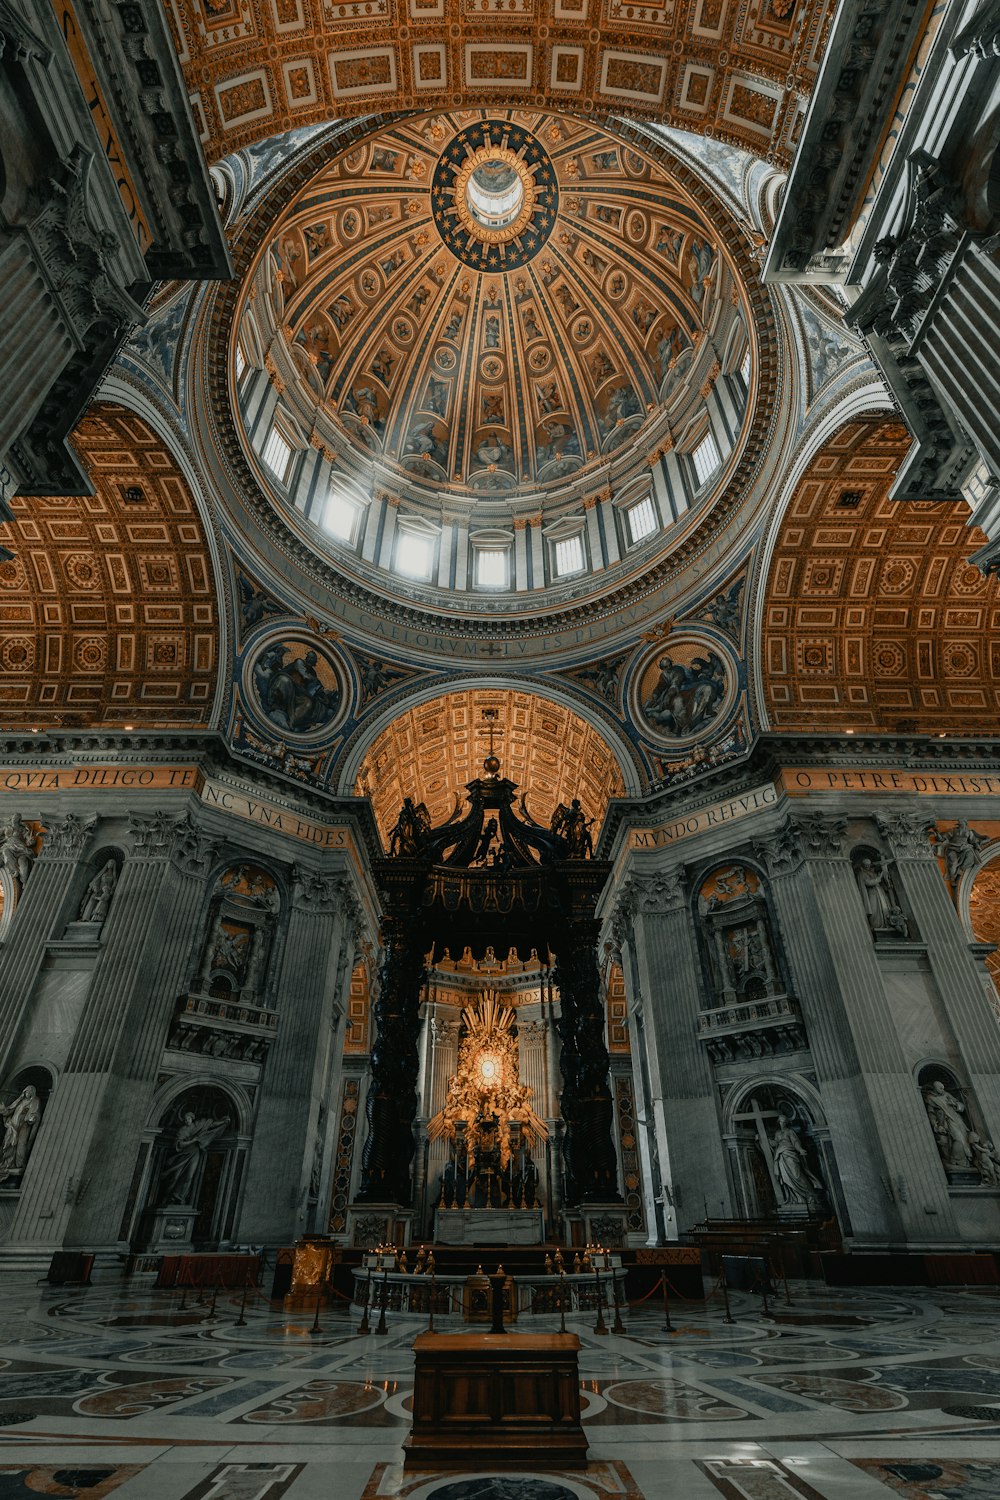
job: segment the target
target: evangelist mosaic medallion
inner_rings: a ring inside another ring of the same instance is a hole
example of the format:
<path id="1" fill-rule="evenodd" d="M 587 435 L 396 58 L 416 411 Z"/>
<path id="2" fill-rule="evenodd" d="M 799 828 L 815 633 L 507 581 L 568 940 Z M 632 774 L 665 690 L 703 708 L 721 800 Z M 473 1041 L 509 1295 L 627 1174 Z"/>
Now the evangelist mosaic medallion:
<path id="1" fill-rule="evenodd" d="M 507 120 L 485 120 L 461 130 L 440 157 L 432 178 L 431 199 L 433 216 L 444 243 L 460 261 L 477 270 L 513 270 L 529 261 L 546 243 L 554 225 L 558 202 L 555 172 L 548 153 L 533 133 Z"/>
<path id="2" fill-rule="evenodd" d="M 316 736 L 328 731 L 342 715 L 344 700 L 343 682 L 336 663 L 318 642 L 296 637 L 269 638 L 256 652 L 249 675 L 250 696 L 256 710 L 271 727 L 292 735 Z"/>
<path id="3" fill-rule="evenodd" d="M 712 640 L 678 632 L 662 643 L 646 657 L 634 679 L 632 694 L 634 711 L 650 738 L 666 743 L 690 742 L 706 735 L 725 719 L 732 705 L 736 691 L 738 671 L 723 647 Z"/>

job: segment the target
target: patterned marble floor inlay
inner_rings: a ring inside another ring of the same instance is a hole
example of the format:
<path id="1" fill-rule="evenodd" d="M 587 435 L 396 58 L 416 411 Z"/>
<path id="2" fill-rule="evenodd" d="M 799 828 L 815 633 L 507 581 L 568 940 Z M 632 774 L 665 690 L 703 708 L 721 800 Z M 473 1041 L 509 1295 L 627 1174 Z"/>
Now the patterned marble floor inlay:
<path id="1" fill-rule="evenodd" d="M 835 1289 L 798 1281 L 764 1313 L 759 1296 L 731 1293 L 733 1324 L 716 1298 L 685 1308 L 670 1334 L 648 1303 L 626 1310 L 627 1334 L 595 1337 L 592 1314 L 568 1320 L 581 1340 L 581 1407 L 591 1455 L 586 1471 L 493 1472 L 487 1459 L 465 1471 L 405 1470 L 402 1446 L 410 1425 L 414 1337 L 425 1326 L 418 1317 L 390 1314 L 388 1336 L 358 1336 L 358 1316 L 341 1303 L 322 1309 L 321 1331 L 312 1335 L 311 1316 L 257 1297 L 239 1327 L 240 1299 L 220 1292 L 215 1306 L 154 1291 L 148 1281 L 108 1282 L 74 1293 L 48 1291 L 11 1274 L 0 1285 L 0 1500 L 47 1496 L 126 1500 L 712 1500 L 1000 1500 L 1000 1299 L 993 1290 Z M 559 1320 L 540 1316 L 518 1327 L 554 1332 Z M 439 1331 L 461 1331 L 454 1318 L 439 1320 Z"/>

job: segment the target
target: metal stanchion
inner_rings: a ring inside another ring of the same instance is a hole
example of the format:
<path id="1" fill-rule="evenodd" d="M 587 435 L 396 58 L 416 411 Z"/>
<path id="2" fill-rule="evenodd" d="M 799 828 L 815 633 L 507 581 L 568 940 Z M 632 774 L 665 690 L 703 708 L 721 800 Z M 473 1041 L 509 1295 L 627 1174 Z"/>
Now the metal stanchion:
<path id="1" fill-rule="evenodd" d="M 614 1266 L 611 1272 L 613 1295 L 614 1314 L 612 1330 L 616 1335 L 628 1333 L 621 1319 L 620 1310 L 619 1289 Z"/>
<path id="2" fill-rule="evenodd" d="M 670 1316 L 670 1309 L 668 1281 L 665 1266 L 662 1275 L 662 1284 L 665 1322 L 662 1330 L 670 1334 L 675 1331 L 672 1324 Z"/>
<path id="3" fill-rule="evenodd" d="M 371 1295 L 372 1278 L 371 1269 L 369 1268 L 365 1291 L 365 1296 L 362 1319 L 358 1329 L 358 1335 L 367 1335 L 371 1332 L 369 1318 L 369 1307 Z"/>
<path id="4" fill-rule="evenodd" d="M 719 1281 L 723 1294 L 725 1310 L 724 1322 L 731 1325 L 736 1321 L 732 1318 L 728 1294 L 728 1287 L 725 1275 L 725 1269 L 723 1268 Z"/>
<path id="5" fill-rule="evenodd" d="M 383 1270 L 383 1281 L 379 1320 L 375 1330 L 376 1335 L 387 1335 L 386 1313 L 388 1290 L 388 1269 Z"/>
<path id="6" fill-rule="evenodd" d="M 791 1305 L 791 1301 L 788 1283 L 784 1242 L 778 1237 L 779 1266 L 783 1283 L 785 1301 L 786 1305 Z"/>
<path id="7" fill-rule="evenodd" d="M 431 1269 L 430 1292 L 429 1319 L 427 1332 L 432 1335 L 435 1331 L 434 1326 L 435 1299 L 436 1289 L 436 1274 L 433 1264 Z"/>
<path id="8" fill-rule="evenodd" d="M 216 1303 L 218 1287 L 215 1284 L 212 1291 L 212 1297 L 208 1313 L 207 1312 L 205 1321 L 216 1318 Z"/>
<path id="9" fill-rule="evenodd" d="M 595 1268 L 596 1295 L 597 1307 L 597 1320 L 594 1327 L 594 1333 L 598 1335 L 608 1335 L 608 1330 L 605 1324 L 603 1314 L 603 1295 L 601 1287 L 599 1270 Z"/>
<path id="10" fill-rule="evenodd" d="M 565 1271 L 560 1270 L 559 1275 L 560 1280 L 559 1289 L 560 1329 L 560 1333 L 566 1333 L 565 1308 L 565 1298 L 566 1280 Z"/>
<path id="11" fill-rule="evenodd" d="M 316 1304 L 313 1323 L 309 1331 L 310 1336 L 320 1335 L 322 1331 L 320 1324 L 320 1309 L 322 1301 L 322 1281 L 317 1282 L 317 1291 Z"/>
<path id="12" fill-rule="evenodd" d="M 244 1279 L 239 1317 L 236 1322 L 235 1326 L 240 1327 L 247 1326 L 247 1321 L 245 1317 L 246 1302 L 247 1296 L 247 1281 Z"/>

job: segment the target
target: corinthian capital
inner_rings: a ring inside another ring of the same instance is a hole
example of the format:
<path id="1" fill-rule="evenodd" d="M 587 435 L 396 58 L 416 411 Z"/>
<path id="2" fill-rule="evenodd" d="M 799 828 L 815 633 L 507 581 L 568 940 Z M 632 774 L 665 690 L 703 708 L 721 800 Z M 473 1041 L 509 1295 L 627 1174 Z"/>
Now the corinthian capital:
<path id="1" fill-rule="evenodd" d="M 802 848 L 806 857 L 829 857 L 841 854 L 847 835 L 847 817 L 816 814 L 801 817 L 795 820 L 799 829 Z"/>
<path id="2" fill-rule="evenodd" d="M 205 876 L 218 848 L 218 843 L 195 824 L 188 814 L 175 827 L 173 850 L 174 862 L 183 873 L 195 876 Z"/>
<path id="3" fill-rule="evenodd" d="M 789 819 L 769 837 L 756 841 L 753 846 L 755 855 L 764 865 L 771 876 L 791 873 L 801 865 L 805 856 L 801 833 L 796 823 Z"/>
<path id="4" fill-rule="evenodd" d="M 932 858 L 931 838 L 933 822 L 924 816 L 910 812 L 899 812 L 892 814 L 876 813 L 876 822 L 880 832 L 897 858 Z"/>
<path id="5" fill-rule="evenodd" d="M 45 837 L 42 846 L 42 856 L 48 860 L 77 860 L 84 852 L 96 825 L 96 815 L 84 819 L 75 814 L 71 813 L 60 819 L 54 820 L 45 831 Z"/>
<path id="6" fill-rule="evenodd" d="M 635 911 L 641 914 L 662 914 L 682 907 L 686 899 L 686 891 L 682 873 L 676 870 L 668 870 L 649 875 L 634 875 L 629 883 L 629 887 Z"/>
<path id="7" fill-rule="evenodd" d="M 132 840 L 134 857 L 142 859 L 165 859 L 170 856 L 178 820 L 164 812 L 160 811 L 144 818 L 129 813 L 129 834 Z"/>
<path id="8" fill-rule="evenodd" d="M 329 913 L 335 911 L 343 901 L 348 885 L 341 875 L 325 875 L 300 865 L 295 865 L 292 870 L 293 886 L 293 905 L 302 910 L 317 913 Z"/>

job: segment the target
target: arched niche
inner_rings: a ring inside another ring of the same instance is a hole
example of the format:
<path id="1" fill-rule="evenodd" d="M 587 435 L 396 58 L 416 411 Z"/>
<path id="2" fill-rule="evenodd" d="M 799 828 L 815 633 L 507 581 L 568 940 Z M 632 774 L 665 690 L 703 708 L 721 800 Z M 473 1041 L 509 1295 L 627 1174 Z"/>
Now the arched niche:
<path id="1" fill-rule="evenodd" d="M 247 1102 L 216 1080 L 202 1079 L 173 1092 L 169 1098 L 158 1100 L 136 1170 L 142 1181 L 141 1206 L 131 1238 L 137 1249 L 213 1248 L 233 1238 L 249 1141 L 249 1112 Z"/>
<path id="2" fill-rule="evenodd" d="M 776 1077 L 750 1079 L 731 1093 L 724 1108 L 723 1127 L 737 1216 L 746 1219 L 780 1219 L 791 1223 L 829 1219 L 838 1208 L 843 1219 L 839 1181 L 827 1124 L 819 1098 L 803 1079 Z"/>
<path id="3" fill-rule="evenodd" d="M 32 1064 L 20 1068 L 0 1091 L 0 1187 L 9 1191 L 19 1187 L 39 1130 L 54 1081 L 53 1073 L 47 1066 Z"/>

